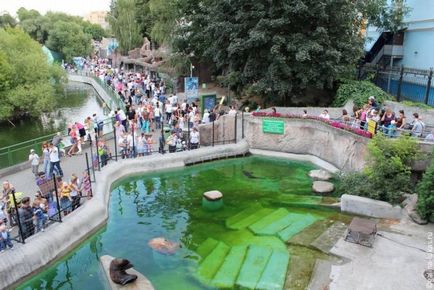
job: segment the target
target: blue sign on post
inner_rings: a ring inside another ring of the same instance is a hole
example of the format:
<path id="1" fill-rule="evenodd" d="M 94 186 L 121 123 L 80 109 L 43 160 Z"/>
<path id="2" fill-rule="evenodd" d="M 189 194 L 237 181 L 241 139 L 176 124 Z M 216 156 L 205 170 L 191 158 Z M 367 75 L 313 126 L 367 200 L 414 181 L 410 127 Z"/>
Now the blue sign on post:
<path id="1" fill-rule="evenodd" d="M 186 77 L 185 79 L 184 77 L 185 85 L 185 90 L 184 88 L 186 99 L 187 97 L 187 102 L 191 104 L 194 100 L 195 102 L 198 97 L 198 91 L 199 85 L 198 87 L 199 82 L 198 77 Z"/>

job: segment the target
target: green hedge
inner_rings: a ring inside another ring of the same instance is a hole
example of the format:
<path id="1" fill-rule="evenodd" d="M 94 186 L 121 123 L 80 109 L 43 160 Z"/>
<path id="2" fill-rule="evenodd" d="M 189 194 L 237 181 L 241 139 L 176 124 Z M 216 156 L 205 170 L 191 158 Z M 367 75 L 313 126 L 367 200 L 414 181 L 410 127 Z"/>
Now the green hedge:
<path id="1" fill-rule="evenodd" d="M 433 159 L 429 167 L 424 174 L 422 179 L 419 183 L 417 187 L 418 198 L 417 209 L 418 212 L 421 217 L 430 221 L 430 222 L 434 222 L 434 159 Z M 432 154 L 433 158 L 434 158 L 434 150 Z"/>
<path id="2" fill-rule="evenodd" d="M 351 99 L 353 100 L 356 106 L 361 107 L 366 104 L 370 96 L 374 96 L 379 104 L 381 104 L 386 100 L 391 100 L 392 96 L 385 92 L 380 88 L 374 84 L 369 81 L 361 81 L 345 79 L 341 79 L 333 104 L 333 106 L 338 107 L 344 106 L 346 102 Z"/>

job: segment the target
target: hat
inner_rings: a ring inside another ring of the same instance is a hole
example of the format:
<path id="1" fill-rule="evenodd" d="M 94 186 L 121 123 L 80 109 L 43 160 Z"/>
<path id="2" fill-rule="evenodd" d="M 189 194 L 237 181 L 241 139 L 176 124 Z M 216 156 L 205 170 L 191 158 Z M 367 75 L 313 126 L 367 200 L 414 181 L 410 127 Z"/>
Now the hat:
<path id="1" fill-rule="evenodd" d="M 370 96 L 369 99 L 375 100 L 375 97 L 374 96 Z"/>
<path id="2" fill-rule="evenodd" d="M 30 149 L 30 153 L 34 153 L 36 151 L 34 149 Z"/>

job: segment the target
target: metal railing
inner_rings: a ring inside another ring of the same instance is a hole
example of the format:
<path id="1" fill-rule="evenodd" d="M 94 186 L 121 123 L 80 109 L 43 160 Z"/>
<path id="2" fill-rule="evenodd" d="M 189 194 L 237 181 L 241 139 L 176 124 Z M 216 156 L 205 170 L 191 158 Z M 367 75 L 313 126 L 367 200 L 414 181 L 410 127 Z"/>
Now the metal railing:
<path id="1" fill-rule="evenodd" d="M 0 148 L 0 169 L 9 167 L 28 161 L 28 157 L 30 149 L 33 149 L 41 158 L 42 152 L 42 144 L 46 142 L 49 143 L 57 133 L 55 133 L 39 137 L 12 145 Z M 105 134 L 111 134 L 113 129 L 112 122 L 112 118 L 107 118 L 103 120 L 104 126 L 104 130 Z M 69 137 L 65 131 L 62 137 L 62 147 L 67 148 L 71 145 L 69 141 Z M 88 128 L 88 130 L 93 130 L 93 128 Z"/>

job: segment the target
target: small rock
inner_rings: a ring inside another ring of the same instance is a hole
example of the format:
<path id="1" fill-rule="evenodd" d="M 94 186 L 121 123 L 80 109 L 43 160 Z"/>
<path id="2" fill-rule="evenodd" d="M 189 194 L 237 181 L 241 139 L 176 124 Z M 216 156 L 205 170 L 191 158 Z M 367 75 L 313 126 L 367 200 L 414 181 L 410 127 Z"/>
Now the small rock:
<path id="1" fill-rule="evenodd" d="M 420 225 L 423 225 L 428 224 L 428 221 L 421 218 L 417 212 L 415 211 L 413 211 L 409 213 L 409 217 L 416 223 Z"/>
<path id="2" fill-rule="evenodd" d="M 314 181 L 313 184 L 312 188 L 314 192 L 319 193 L 328 193 L 333 192 L 335 188 L 333 183 L 328 182 L 324 181 Z"/>
<path id="3" fill-rule="evenodd" d="M 315 180 L 325 181 L 329 180 L 333 177 L 331 173 L 325 170 L 321 169 L 319 170 L 312 170 L 309 172 L 309 176 Z"/>
<path id="4" fill-rule="evenodd" d="M 222 199 L 223 196 L 221 192 L 216 190 L 212 190 L 212 191 L 205 192 L 203 195 L 207 200 L 212 201 L 218 200 Z"/>

